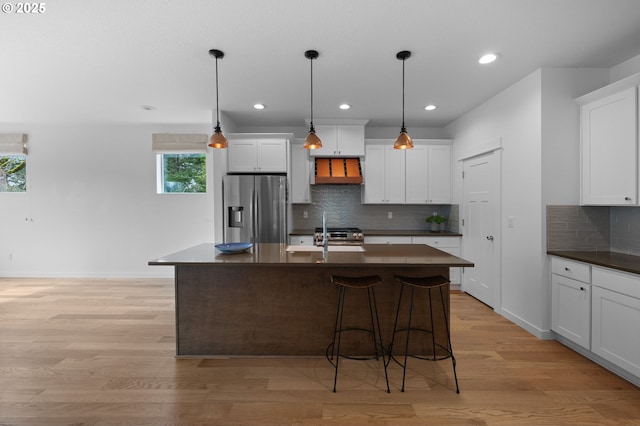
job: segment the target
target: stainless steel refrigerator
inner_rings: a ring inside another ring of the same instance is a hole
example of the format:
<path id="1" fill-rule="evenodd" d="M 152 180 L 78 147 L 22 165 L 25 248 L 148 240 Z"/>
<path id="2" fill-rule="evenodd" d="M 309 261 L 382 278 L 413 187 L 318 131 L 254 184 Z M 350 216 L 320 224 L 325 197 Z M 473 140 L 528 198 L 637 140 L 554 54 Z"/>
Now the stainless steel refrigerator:
<path id="1" fill-rule="evenodd" d="M 241 242 L 266 243 L 287 243 L 287 234 L 286 199 L 287 195 L 286 176 L 282 175 L 225 175 L 223 181 L 224 227 L 224 243 Z"/>

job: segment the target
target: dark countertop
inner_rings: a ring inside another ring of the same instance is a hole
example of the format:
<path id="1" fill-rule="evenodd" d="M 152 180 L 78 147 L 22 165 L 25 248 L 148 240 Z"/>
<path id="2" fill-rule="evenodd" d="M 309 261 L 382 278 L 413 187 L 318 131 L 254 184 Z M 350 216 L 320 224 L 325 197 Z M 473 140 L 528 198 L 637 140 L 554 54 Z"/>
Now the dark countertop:
<path id="1" fill-rule="evenodd" d="M 461 237 L 463 234 L 448 231 L 436 232 L 428 230 L 381 230 L 363 229 L 363 233 L 366 241 L 366 236 L 418 236 L 441 237 Z M 294 229 L 288 235 L 314 235 L 315 231 L 314 229 Z"/>
<path id="2" fill-rule="evenodd" d="M 613 252 L 570 251 L 548 251 L 547 254 L 592 264 L 635 274 L 640 274 L 640 256 L 636 256 Z"/>
<path id="3" fill-rule="evenodd" d="M 264 243 L 259 243 L 246 252 L 235 254 L 224 254 L 216 249 L 214 243 L 205 243 L 150 261 L 148 265 L 219 265 L 230 264 L 284 266 L 367 266 L 399 266 L 474 267 L 473 263 L 426 245 L 400 244 L 379 244 L 363 245 L 364 252 L 347 252 L 331 251 L 331 245 L 328 252 L 324 258 L 321 251 L 306 251 L 300 246 L 301 251 L 291 252 L 286 251 L 288 245 L 284 244 Z"/>

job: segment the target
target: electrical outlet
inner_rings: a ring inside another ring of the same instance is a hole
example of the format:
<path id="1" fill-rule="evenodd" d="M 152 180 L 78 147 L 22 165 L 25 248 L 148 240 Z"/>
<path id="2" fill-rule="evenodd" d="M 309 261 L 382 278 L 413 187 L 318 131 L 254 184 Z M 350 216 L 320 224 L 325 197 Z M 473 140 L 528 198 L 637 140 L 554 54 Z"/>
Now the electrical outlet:
<path id="1" fill-rule="evenodd" d="M 510 228 L 514 228 L 514 218 L 513 216 L 509 216 L 508 219 L 508 227 Z"/>
<path id="2" fill-rule="evenodd" d="M 13 254 L 11 253 L 9 253 L 8 258 L 9 261 L 12 261 L 13 259 Z"/>
<path id="3" fill-rule="evenodd" d="M 308 218 L 308 211 L 304 210 L 306 211 L 303 211 L 303 218 L 306 219 Z"/>
<path id="4" fill-rule="evenodd" d="M 393 214 L 392 212 L 388 212 L 388 219 L 392 219 L 393 218 Z"/>

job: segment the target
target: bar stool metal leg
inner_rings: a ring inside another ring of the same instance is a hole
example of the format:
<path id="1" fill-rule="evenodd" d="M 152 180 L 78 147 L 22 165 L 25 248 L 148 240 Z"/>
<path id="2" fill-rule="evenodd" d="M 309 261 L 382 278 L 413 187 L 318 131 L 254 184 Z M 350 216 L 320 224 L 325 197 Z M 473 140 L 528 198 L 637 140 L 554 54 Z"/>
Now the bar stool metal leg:
<path id="1" fill-rule="evenodd" d="M 449 328 L 449 324 L 446 313 L 446 307 L 443 290 L 444 286 L 449 283 L 448 279 L 441 276 L 429 277 L 408 277 L 396 276 L 400 284 L 400 291 L 394 324 L 392 339 L 388 349 L 389 351 L 389 363 L 392 359 L 403 368 L 402 391 L 403 393 L 405 388 L 406 370 L 408 357 L 426 360 L 437 361 L 451 357 L 456 388 L 456 393 L 459 393 L 459 387 L 457 378 L 456 363 L 452 348 Z M 427 291 L 429 310 L 430 329 L 412 326 L 413 313 L 415 294 L 415 290 L 421 288 Z M 444 321 L 446 332 L 446 347 L 436 341 L 436 335 L 433 308 L 432 291 L 439 290 L 441 304 L 444 317 Z M 431 334 L 431 346 L 433 355 L 429 357 L 409 353 L 409 342 L 412 332 L 419 332 Z M 398 328 L 398 324 L 402 302 L 403 294 L 405 285 L 410 286 L 410 295 L 407 324 L 406 328 Z M 397 332 L 406 332 L 406 337 L 405 344 L 403 362 L 399 362 L 393 354 L 393 350 Z M 438 348 L 445 351 L 445 355 L 438 357 L 437 352 Z"/>
<path id="2" fill-rule="evenodd" d="M 382 282 L 381 278 L 377 276 L 357 277 L 351 277 L 331 276 L 331 280 L 338 286 L 338 304 L 334 326 L 333 341 L 327 346 L 326 353 L 327 358 L 334 368 L 334 379 L 333 392 L 336 392 L 338 371 L 341 357 L 351 359 L 359 360 L 374 359 L 378 360 L 381 354 L 384 369 L 387 392 L 390 392 L 387 370 L 386 350 L 383 345 L 374 287 Z M 347 288 L 367 290 L 367 296 L 369 312 L 370 329 L 359 327 L 343 326 L 345 300 Z M 373 356 L 352 356 L 341 353 L 341 344 L 342 332 L 357 331 L 370 333 L 373 341 Z"/>

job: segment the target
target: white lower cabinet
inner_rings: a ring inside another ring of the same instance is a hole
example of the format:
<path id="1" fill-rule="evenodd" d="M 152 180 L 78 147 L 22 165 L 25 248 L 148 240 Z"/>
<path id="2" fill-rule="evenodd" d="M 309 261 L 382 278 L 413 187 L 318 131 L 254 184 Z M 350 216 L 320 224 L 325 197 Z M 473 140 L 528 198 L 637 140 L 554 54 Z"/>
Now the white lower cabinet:
<path id="1" fill-rule="evenodd" d="M 586 283 L 562 276 L 554 274 L 552 276 L 552 330 L 558 334 L 578 344 L 586 349 L 590 349 L 590 342 L 591 332 L 590 328 L 591 308 L 591 285 Z"/>
<path id="2" fill-rule="evenodd" d="M 640 378 L 640 277 L 634 275 L 606 269 L 593 267 L 592 321 L 592 340 L 591 351 L 614 364 Z"/>
<path id="3" fill-rule="evenodd" d="M 561 258 L 552 257 L 551 261 L 552 281 L 552 318 L 551 327 L 553 331 L 586 349 L 590 349 L 591 325 L 591 266 L 584 263 Z"/>
<path id="4" fill-rule="evenodd" d="M 640 308 L 640 276 L 590 264 L 551 256 L 552 316 L 552 330 L 557 334 L 587 350 L 587 356 L 592 355 L 594 360 L 606 366 L 606 360 L 620 370 L 619 374 L 626 377 L 636 383 L 640 383 Z"/>
<path id="5" fill-rule="evenodd" d="M 412 244 L 425 244 L 438 249 L 455 256 L 461 256 L 461 237 L 438 237 L 416 236 L 412 236 Z M 461 284 L 461 268 L 450 268 L 450 282 L 453 284 Z"/>
<path id="6" fill-rule="evenodd" d="M 293 235 L 289 237 L 289 244 L 292 245 L 306 246 L 310 246 L 314 245 L 314 236 L 312 235 Z"/>

